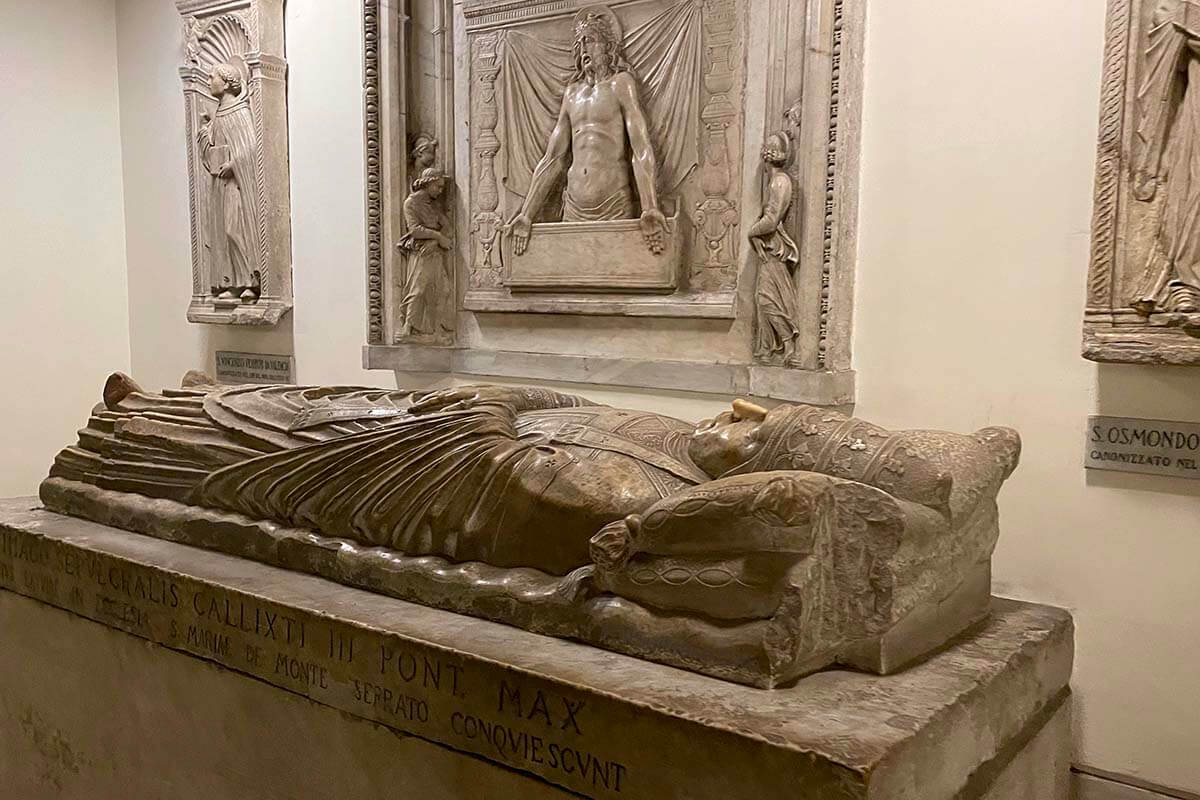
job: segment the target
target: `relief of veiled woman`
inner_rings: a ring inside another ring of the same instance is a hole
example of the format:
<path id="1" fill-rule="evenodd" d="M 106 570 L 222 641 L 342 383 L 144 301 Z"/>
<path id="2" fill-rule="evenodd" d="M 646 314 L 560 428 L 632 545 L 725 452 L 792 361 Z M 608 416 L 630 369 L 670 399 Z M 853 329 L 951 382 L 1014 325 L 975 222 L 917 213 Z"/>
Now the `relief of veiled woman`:
<path id="1" fill-rule="evenodd" d="M 769 171 L 761 216 L 749 230 L 748 237 L 759 259 L 759 268 L 755 294 L 755 321 L 754 354 L 759 360 L 771 363 L 793 364 L 796 357 L 796 347 L 800 332 L 798 327 L 799 307 L 792 274 L 799 259 L 799 248 L 782 225 L 792 202 L 793 183 L 785 168 L 790 160 L 790 140 L 785 133 L 773 133 L 767 140 L 761 156 Z"/>
<path id="2" fill-rule="evenodd" d="M 1200 311 L 1200 6 L 1185 0 L 1160 0 L 1154 13 L 1146 50 L 1145 75 L 1138 93 L 1141 118 L 1136 132 L 1133 194 L 1141 201 L 1157 201 L 1158 230 L 1144 280 L 1137 290 L 1133 306 L 1144 314 L 1160 311 L 1189 313 Z"/>
<path id="3" fill-rule="evenodd" d="M 224 297 L 239 295 L 244 302 L 256 300 L 259 289 L 259 277 L 256 271 L 260 243 L 257 220 L 256 184 L 254 163 L 255 143 L 254 123 L 242 76 L 236 68 L 227 64 L 218 64 L 211 70 L 209 89 L 218 102 L 215 110 L 202 127 L 199 134 L 201 158 L 213 179 L 210 205 L 213 289 Z"/>
<path id="4" fill-rule="evenodd" d="M 437 333 L 439 327 L 449 331 L 446 316 L 439 313 L 441 294 L 450 291 L 452 284 L 446 268 L 445 251 L 450 249 L 451 243 L 447 234 L 449 223 L 440 201 L 445 185 L 445 176 L 435 168 L 426 168 L 413 183 L 413 191 L 404 201 L 403 210 L 407 231 L 398 244 L 398 248 L 407 254 L 407 270 L 400 311 L 402 320 L 398 334 L 405 336 Z"/>

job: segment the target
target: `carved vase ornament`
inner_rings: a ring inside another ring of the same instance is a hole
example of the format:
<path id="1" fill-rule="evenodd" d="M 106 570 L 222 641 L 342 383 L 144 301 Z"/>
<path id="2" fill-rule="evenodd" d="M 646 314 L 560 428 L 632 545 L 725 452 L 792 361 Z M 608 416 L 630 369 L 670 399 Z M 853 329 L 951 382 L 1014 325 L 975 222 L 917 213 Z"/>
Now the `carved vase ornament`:
<path id="1" fill-rule="evenodd" d="M 656 413 L 616 409 L 548 390 L 480 385 L 423 394 L 339 387 L 219 386 L 189 378 L 184 389 L 149 394 L 124 375 L 114 374 L 76 444 L 61 451 L 40 491 L 51 510 L 320 574 L 352 585 L 757 686 L 772 687 L 836 663 L 886 674 L 926 654 L 988 614 L 991 554 L 998 534 L 996 494 L 1017 463 L 1020 441 L 1012 430 L 990 427 L 970 435 L 925 431 L 895 432 L 818 407 L 783 405 L 769 411 L 742 399 L 713 419 L 694 424 Z"/>
<path id="2" fill-rule="evenodd" d="M 245 324 L 274 324 L 291 306 L 291 249 L 285 94 L 285 63 L 282 58 L 282 3 L 278 0 L 178 0 L 177 5 L 184 18 L 185 63 L 180 69 L 185 98 L 192 225 L 193 296 L 187 313 L 190 321 Z"/>

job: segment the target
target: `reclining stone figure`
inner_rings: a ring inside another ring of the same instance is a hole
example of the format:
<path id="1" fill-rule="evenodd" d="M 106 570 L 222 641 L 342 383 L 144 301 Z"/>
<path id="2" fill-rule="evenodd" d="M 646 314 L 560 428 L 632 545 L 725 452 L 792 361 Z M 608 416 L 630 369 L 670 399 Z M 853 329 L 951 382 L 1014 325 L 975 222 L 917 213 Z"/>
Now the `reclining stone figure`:
<path id="1" fill-rule="evenodd" d="M 1013 430 L 989 427 L 970 436 L 928 431 L 891 432 L 830 410 L 789 404 L 767 410 L 744 400 L 699 426 L 654 413 L 615 409 L 549 390 L 481 385 L 421 394 L 350 387 L 218 386 L 190 376 L 182 389 L 149 394 L 120 373 L 111 377 L 78 442 L 60 453 L 40 493 L 51 510 L 312 572 L 412 601 L 470 614 L 748 684 L 771 687 L 836 664 L 887 674 L 926 654 L 986 616 L 990 592 L 990 558 L 998 533 L 995 495 L 1018 461 L 1019 439 Z"/>

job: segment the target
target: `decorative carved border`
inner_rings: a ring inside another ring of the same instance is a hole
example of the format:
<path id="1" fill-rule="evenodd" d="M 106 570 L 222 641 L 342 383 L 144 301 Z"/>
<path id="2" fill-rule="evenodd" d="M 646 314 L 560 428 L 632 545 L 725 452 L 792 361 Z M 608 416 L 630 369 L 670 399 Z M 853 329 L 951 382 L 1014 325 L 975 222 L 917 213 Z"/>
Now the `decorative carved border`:
<path id="1" fill-rule="evenodd" d="M 843 0 L 835 0 L 833 12 L 829 113 L 827 128 L 825 211 L 823 229 L 822 262 L 820 284 L 819 323 L 817 349 L 817 368 L 823 370 L 827 367 L 831 274 L 833 268 L 835 208 L 838 183 L 838 155 L 841 65 L 843 38 Z"/>
<path id="2" fill-rule="evenodd" d="M 185 108 L 185 124 L 188 183 L 189 213 L 193 294 L 192 304 L 204 296 L 203 278 L 201 269 L 199 205 L 196 199 L 197 188 L 193 166 L 195 162 L 196 132 L 190 108 L 190 102 L 185 94 L 184 100 Z"/>
<path id="3" fill-rule="evenodd" d="M 480 28 L 506 23 L 522 19 L 532 18 L 574 10 L 581 5 L 580 0 L 510 0 L 506 2 L 497 2 L 497 0 L 469 0 L 463 4 L 463 14 L 467 24 L 468 31 L 474 31 Z"/>
<path id="4" fill-rule="evenodd" d="M 363 10 L 364 64 L 364 109 L 366 188 L 367 295 L 368 299 L 368 344 L 384 344 L 382 239 L 382 171 L 380 97 L 380 0 L 364 0 Z"/>
<path id="5" fill-rule="evenodd" d="M 1092 230 L 1092 243 L 1088 285 L 1088 310 L 1112 311 L 1114 307 L 1113 284 L 1116 255 L 1116 227 L 1118 223 L 1120 179 L 1123 166 L 1122 149 L 1132 7 L 1131 0 L 1109 0 L 1104 56 Z"/>
<path id="6" fill-rule="evenodd" d="M 268 241 L 268 219 L 270 208 L 267 192 L 265 145 L 266 141 L 263 101 L 261 69 L 263 65 L 261 58 L 248 63 L 251 69 L 252 84 L 258 84 L 250 94 L 251 107 L 254 123 L 255 145 L 255 190 L 258 197 L 258 214 L 257 224 L 261 243 Z M 263 295 L 269 296 L 272 292 L 268 247 L 262 247 L 258 254 L 258 264 L 260 279 L 260 289 Z"/>

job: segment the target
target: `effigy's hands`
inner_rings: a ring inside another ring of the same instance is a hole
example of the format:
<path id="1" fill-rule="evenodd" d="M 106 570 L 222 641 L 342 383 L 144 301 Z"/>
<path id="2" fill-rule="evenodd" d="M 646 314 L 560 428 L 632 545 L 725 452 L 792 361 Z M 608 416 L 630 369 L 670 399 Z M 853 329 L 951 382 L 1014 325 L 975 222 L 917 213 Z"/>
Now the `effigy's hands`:
<path id="1" fill-rule="evenodd" d="M 649 249 L 656 255 L 662 253 L 665 247 L 666 233 L 666 219 L 662 212 L 657 209 L 650 209 L 643 212 L 640 219 L 640 225 L 642 234 Z"/>
<path id="2" fill-rule="evenodd" d="M 519 398 L 518 390 L 508 387 L 481 385 L 472 385 L 444 389 L 426 393 L 414 393 L 412 405 L 408 408 L 411 414 L 420 414 L 447 411 L 467 410 L 482 405 L 513 405 L 515 400 Z"/>
<path id="3" fill-rule="evenodd" d="M 516 255 L 523 255 L 526 251 L 531 234 L 532 224 L 530 219 L 527 215 L 522 213 L 513 218 L 506 227 L 506 233 L 512 237 L 513 241 L 514 251 Z"/>

